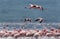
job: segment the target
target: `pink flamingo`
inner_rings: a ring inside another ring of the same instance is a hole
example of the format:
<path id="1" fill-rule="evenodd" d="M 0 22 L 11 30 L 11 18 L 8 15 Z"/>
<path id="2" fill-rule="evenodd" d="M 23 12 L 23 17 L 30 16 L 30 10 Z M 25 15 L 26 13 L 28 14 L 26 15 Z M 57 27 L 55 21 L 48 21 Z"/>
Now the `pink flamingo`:
<path id="1" fill-rule="evenodd" d="M 33 32 L 35 31 L 27 30 L 26 36 L 30 37 L 31 35 L 33 38 L 34 33 Z"/>
<path id="2" fill-rule="evenodd" d="M 31 8 L 43 10 L 43 7 L 38 5 L 28 4 L 31 6 L 29 6 L 30 10 Z M 25 8 L 27 8 L 26 6 Z"/>
<path id="3" fill-rule="evenodd" d="M 21 31 L 15 34 L 14 35 L 15 38 L 23 36 L 26 36 L 26 31 L 25 30 L 21 30 Z"/>
<path id="4" fill-rule="evenodd" d="M 43 7 L 41 6 L 30 4 L 30 8 L 35 8 L 42 9 L 43 11 Z"/>
<path id="5" fill-rule="evenodd" d="M 4 31 L 0 31 L 0 37 L 3 37 L 5 33 Z"/>

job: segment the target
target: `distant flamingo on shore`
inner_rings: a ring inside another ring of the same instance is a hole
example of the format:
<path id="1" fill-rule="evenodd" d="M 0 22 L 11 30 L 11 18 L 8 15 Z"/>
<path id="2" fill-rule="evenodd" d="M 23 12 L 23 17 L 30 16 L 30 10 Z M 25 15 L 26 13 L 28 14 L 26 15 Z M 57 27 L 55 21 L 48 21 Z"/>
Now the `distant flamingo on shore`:
<path id="1" fill-rule="evenodd" d="M 60 30 L 52 29 L 48 31 L 47 29 L 39 30 L 15 30 L 15 29 L 11 31 L 5 30 L 1 30 L 0 33 L 0 37 L 9 37 L 10 36 L 15 38 L 22 37 L 36 37 L 36 38 L 40 36 L 55 36 L 53 37 L 58 36 L 60 36 Z"/>

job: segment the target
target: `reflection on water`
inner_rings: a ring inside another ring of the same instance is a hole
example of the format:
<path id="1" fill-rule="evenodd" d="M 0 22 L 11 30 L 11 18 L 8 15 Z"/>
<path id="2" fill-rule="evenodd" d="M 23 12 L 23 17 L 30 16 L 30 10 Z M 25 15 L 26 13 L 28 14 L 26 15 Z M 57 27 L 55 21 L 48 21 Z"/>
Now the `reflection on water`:
<path id="1" fill-rule="evenodd" d="M 44 36 L 46 37 L 37 37 L 39 38 L 31 37 L 21 37 L 17 38 L 9 37 L 5 38 L 7 37 L 0 38 L 1 39 L 60 39 L 60 37 L 55 37 L 57 38 L 53 37 L 48 37 Z"/>

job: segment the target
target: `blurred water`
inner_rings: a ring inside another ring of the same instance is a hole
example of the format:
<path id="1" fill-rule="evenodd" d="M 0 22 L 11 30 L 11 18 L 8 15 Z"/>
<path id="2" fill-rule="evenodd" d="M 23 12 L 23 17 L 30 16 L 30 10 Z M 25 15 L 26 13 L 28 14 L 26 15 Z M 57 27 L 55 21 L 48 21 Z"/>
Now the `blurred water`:
<path id="1" fill-rule="evenodd" d="M 27 18 L 32 18 L 32 20 L 34 20 L 39 17 L 43 17 L 46 21 L 43 22 L 60 22 L 60 0 L 0 0 L 0 22 L 19 22 L 23 21 L 24 18 L 29 17 Z M 43 11 L 36 9 L 26 9 L 25 7 L 29 5 L 30 4 L 35 4 L 43 6 L 45 8 L 46 8 L 48 9 Z"/>
<path id="2" fill-rule="evenodd" d="M 35 23 L 26 22 L 22 23 L 0 23 L 0 30 L 1 30 L 5 29 L 3 28 L 6 27 L 6 29 L 11 30 L 15 29 L 13 28 L 20 29 L 33 29 L 31 30 L 37 29 L 41 30 L 44 29 L 48 29 L 48 30 L 52 28 L 56 29 L 60 29 L 60 23 Z"/>
<path id="3" fill-rule="evenodd" d="M 55 38 L 56 37 L 37 37 L 39 38 L 31 37 L 21 37 L 17 38 L 9 37 L 5 38 L 4 36 L 4 38 L 0 38 L 1 39 L 60 39 L 59 37 Z"/>

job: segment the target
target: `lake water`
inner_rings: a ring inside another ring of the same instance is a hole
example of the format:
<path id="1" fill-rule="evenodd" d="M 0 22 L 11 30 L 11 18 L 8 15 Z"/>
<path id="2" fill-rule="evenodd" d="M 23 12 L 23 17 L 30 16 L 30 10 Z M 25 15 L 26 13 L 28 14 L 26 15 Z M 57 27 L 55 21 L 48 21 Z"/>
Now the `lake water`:
<path id="1" fill-rule="evenodd" d="M 43 22 L 50 22 L 48 23 L 53 22 L 60 22 L 60 0 L 0 0 L 0 22 L 21 22 L 27 17 L 28 18 L 32 18 L 30 19 L 34 20 L 39 17 L 45 18 L 44 19 L 45 21 Z M 44 10 L 42 11 L 38 9 L 28 9 L 27 7 L 27 9 L 24 7 L 29 6 L 29 4 L 35 4 L 43 6 L 45 8 L 47 8 L 47 10 Z"/>

